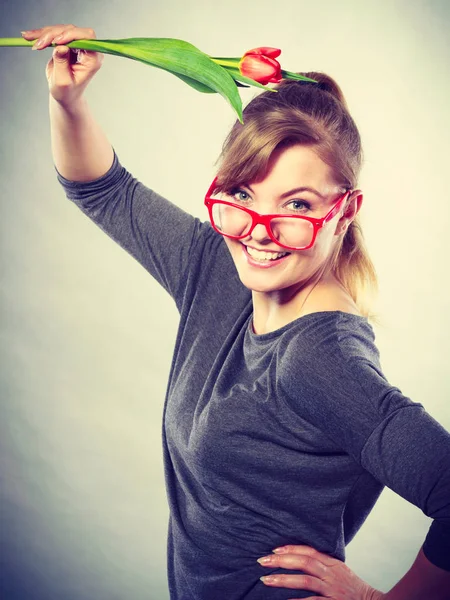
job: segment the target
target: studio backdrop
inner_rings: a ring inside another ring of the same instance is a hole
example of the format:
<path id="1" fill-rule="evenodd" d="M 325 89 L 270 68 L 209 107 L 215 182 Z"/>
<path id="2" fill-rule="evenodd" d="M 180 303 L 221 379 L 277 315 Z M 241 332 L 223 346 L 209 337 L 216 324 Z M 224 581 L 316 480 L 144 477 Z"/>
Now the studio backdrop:
<path id="1" fill-rule="evenodd" d="M 34 52 L 24 48 L 0 48 L 1 334 L 0 453 L 0 597 L 4 600 L 167 600 L 166 561 L 167 504 L 164 488 L 161 445 L 161 423 L 165 389 L 177 327 L 177 314 L 173 302 L 140 265 L 93 224 L 65 196 L 56 178 L 51 152 L 45 67 L 52 51 Z M 359 187 L 365 192 L 362 219 L 367 244 L 379 275 L 380 289 L 375 329 L 383 368 L 388 379 L 450 429 L 448 358 L 450 351 L 449 259 L 450 254 L 448 162 L 450 74 L 450 10 L 446 0 L 241 1 L 165 0 L 78 0 L 4 0 L 0 7 L 0 37 L 19 37 L 21 30 L 64 22 L 94 28 L 98 38 L 167 37 L 185 39 L 212 56 L 239 56 L 258 45 L 282 48 L 282 66 L 292 71 L 318 70 L 329 74 L 340 83 L 363 140 L 365 162 Z M 205 221 L 203 201 L 224 139 L 236 117 L 220 95 L 200 94 L 170 74 L 124 58 L 106 56 L 102 67 L 86 91 L 89 104 L 124 166 L 140 181 Z M 429 518 L 387 489 L 347 551 L 348 566 L 374 586 L 387 591 L 413 563 L 430 524 Z M 258 92 L 253 88 L 240 92 L 245 104 Z"/>

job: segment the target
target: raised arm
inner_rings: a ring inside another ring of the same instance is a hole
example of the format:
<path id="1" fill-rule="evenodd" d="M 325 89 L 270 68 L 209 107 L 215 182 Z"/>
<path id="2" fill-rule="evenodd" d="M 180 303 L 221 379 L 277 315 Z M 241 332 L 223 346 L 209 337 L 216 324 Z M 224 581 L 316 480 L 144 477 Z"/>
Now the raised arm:
<path id="1" fill-rule="evenodd" d="M 94 118 L 83 94 L 87 86 L 101 66 L 104 58 L 102 53 L 71 49 L 63 45 L 77 39 L 89 39 L 96 38 L 95 30 L 71 25 L 52 25 L 24 33 L 24 39 L 36 40 L 33 47 L 40 51 L 54 43 L 58 44 L 46 67 L 46 73 L 50 95 L 50 116 L 52 149 L 54 162 L 59 173 L 68 180 L 84 182 L 94 180 L 105 174 L 113 164 L 113 149 L 106 136 Z"/>
<path id="2" fill-rule="evenodd" d="M 50 116 L 53 159 L 58 178 L 68 197 L 94 222 L 138 261 L 170 294 L 180 310 L 188 283 L 194 289 L 205 245 L 209 244 L 206 253 L 211 256 L 211 243 L 219 252 L 225 246 L 209 225 L 202 223 L 137 180 L 120 162 L 112 146 L 94 118 L 83 94 L 89 82 L 102 65 L 103 55 L 97 52 L 76 51 L 64 45 L 76 39 L 96 38 L 95 32 L 91 29 L 80 28 L 73 25 L 53 25 L 25 32 L 24 38 L 36 41 L 34 45 L 40 51 L 53 43 L 60 44 L 53 51 L 53 55 L 45 68 L 50 94 Z"/>
<path id="3" fill-rule="evenodd" d="M 95 180 L 107 173 L 113 162 L 113 148 L 93 116 L 85 98 L 81 98 L 73 107 L 65 107 L 50 95 L 49 107 L 50 117 L 52 150 L 54 163 L 59 173 L 69 180 L 83 182 Z"/>

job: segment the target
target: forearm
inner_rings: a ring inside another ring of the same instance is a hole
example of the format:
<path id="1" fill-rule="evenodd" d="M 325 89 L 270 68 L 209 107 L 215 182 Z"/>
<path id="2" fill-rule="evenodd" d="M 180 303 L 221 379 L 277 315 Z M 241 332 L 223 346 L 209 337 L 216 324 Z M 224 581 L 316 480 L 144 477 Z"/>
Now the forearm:
<path id="1" fill-rule="evenodd" d="M 75 181 L 90 181 L 98 178 L 105 174 L 111 166 L 113 161 L 113 148 L 99 125 L 95 120 L 85 99 L 81 98 L 75 107 L 69 109 L 64 107 L 50 95 L 49 107 L 52 149 L 54 164 L 61 175 L 67 179 Z"/>
<path id="2" fill-rule="evenodd" d="M 428 560 L 421 548 L 415 561 L 410 569 L 400 581 L 388 592 L 383 596 L 383 600 L 450 600 L 450 572 L 435 566 Z"/>

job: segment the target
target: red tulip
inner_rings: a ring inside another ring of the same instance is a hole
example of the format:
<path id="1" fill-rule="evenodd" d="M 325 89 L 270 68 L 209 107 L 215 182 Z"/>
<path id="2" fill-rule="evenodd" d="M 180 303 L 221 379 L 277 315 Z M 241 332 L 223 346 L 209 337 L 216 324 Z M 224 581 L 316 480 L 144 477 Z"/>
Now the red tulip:
<path id="1" fill-rule="evenodd" d="M 281 70 L 281 66 L 275 58 L 281 54 L 281 50 L 269 47 L 259 47 L 246 52 L 239 63 L 239 69 L 241 74 L 264 85 L 268 83 L 277 83 L 282 80 Z"/>

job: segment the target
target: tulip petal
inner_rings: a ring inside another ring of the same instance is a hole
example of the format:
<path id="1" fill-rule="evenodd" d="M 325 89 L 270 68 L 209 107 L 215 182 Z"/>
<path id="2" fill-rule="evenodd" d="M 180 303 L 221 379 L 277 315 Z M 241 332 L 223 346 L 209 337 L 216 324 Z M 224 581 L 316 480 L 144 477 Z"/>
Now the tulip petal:
<path id="1" fill-rule="evenodd" d="M 242 60 L 239 67 L 242 74 L 264 85 L 270 82 L 271 78 L 280 78 L 280 65 L 276 60 L 263 55 L 245 55 Z"/>
<path id="2" fill-rule="evenodd" d="M 268 88 L 264 85 L 255 80 L 248 77 L 244 76 L 238 68 L 225 67 L 231 75 L 236 82 L 240 82 L 239 81 L 247 83 L 252 86 L 257 87 L 266 91 L 271 91 L 276 92 L 277 90 L 270 88 Z"/>
<path id="3" fill-rule="evenodd" d="M 270 58 L 276 58 L 281 55 L 281 50 L 276 48 L 268 47 L 260 47 L 247 51 L 244 55 L 244 56 L 251 55 L 262 55 L 266 56 Z"/>

